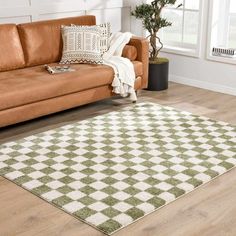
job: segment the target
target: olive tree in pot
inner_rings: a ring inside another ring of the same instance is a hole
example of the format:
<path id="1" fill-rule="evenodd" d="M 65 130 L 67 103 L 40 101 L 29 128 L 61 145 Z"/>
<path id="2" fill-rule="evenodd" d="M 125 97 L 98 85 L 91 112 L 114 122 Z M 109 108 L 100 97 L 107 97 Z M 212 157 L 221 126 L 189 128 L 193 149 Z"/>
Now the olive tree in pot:
<path id="1" fill-rule="evenodd" d="M 163 44 L 160 39 L 158 35 L 160 29 L 166 27 L 170 26 L 173 24 L 161 16 L 163 8 L 169 5 L 174 5 L 177 0 L 153 0 L 150 4 L 146 3 L 139 5 L 132 11 L 132 15 L 138 19 L 142 20 L 143 27 L 148 31 L 149 35 L 147 38 L 149 38 L 151 48 L 150 52 L 149 65 L 149 81 L 148 90 L 158 91 L 167 89 L 168 87 L 169 60 L 166 58 L 162 58 L 158 57 L 159 53 L 163 47 Z M 178 8 L 183 5 L 181 4 L 176 7 Z"/>

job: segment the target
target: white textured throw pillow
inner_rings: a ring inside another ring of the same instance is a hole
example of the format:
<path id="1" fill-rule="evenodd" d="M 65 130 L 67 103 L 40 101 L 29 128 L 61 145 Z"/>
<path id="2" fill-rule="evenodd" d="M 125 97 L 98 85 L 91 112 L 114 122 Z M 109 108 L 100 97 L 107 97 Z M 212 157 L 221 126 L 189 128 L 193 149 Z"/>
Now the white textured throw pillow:
<path id="1" fill-rule="evenodd" d="M 102 30 L 101 45 L 101 50 L 102 54 L 103 54 L 108 51 L 109 47 L 109 41 L 111 34 L 111 24 L 109 23 L 106 23 L 98 25 L 100 26 Z"/>
<path id="2" fill-rule="evenodd" d="M 101 28 L 101 32 L 102 32 L 100 44 L 101 53 L 103 54 L 108 51 L 109 47 L 109 41 L 112 34 L 111 29 L 111 25 L 108 21 L 107 23 L 104 23 L 96 26 L 102 27 Z M 76 26 L 78 25 L 71 24 L 71 26 Z"/>
<path id="3" fill-rule="evenodd" d="M 63 26 L 62 29 L 63 46 L 63 50 L 62 57 L 60 63 L 64 64 L 79 63 L 102 64 L 103 62 L 101 48 L 102 27 L 97 26 Z"/>

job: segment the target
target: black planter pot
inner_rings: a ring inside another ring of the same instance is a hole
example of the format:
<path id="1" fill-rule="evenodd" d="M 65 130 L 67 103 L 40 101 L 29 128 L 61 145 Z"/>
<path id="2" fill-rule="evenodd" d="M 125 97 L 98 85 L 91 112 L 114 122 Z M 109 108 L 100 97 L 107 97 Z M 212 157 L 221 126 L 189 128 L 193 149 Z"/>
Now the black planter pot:
<path id="1" fill-rule="evenodd" d="M 169 69 L 169 63 L 168 59 L 164 59 L 153 63 L 149 63 L 149 73 L 148 86 L 147 90 L 154 91 L 159 91 L 168 89 L 168 85 Z"/>

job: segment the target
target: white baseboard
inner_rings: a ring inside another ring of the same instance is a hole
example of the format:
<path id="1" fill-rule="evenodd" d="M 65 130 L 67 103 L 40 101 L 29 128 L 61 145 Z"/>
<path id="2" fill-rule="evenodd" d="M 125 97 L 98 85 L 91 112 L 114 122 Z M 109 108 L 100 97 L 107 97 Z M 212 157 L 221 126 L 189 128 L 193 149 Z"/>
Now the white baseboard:
<path id="1" fill-rule="evenodd" d="M 170 81 L 174 82 L 191 86 L 196 87 L 213 91 L 222 93 L 236 96 L 236 88 L 232 88 L 227 86 L 219 85 L 221 84 L 216 84 L 208 82 L 197 80 L 192 79 L 184 77 L 178 76 L 171 74 L 169 77 Z"/>

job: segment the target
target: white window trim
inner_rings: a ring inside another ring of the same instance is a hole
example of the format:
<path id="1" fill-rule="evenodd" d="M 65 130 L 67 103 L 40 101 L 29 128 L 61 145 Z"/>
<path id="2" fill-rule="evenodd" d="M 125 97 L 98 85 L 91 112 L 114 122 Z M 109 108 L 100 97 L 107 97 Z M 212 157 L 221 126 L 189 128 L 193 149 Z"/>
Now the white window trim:
<path id="1" fill-rule="evenodd" d="M 211 61 L 214 61 L 222 63 L 231 64 L 236 64 L 236 58 L 231 58 L 215 56 L 212 55 L 212 32 L 213 32 L 212 28 L 213 18 L 214 0 L 210 0 L 209 9 L 208 25 L 208 29 L 207 46 L 207 59 Z"/>
<path id="2" fill-rule="evenodd" d="M 201 48 L 201 43 L 203 28 L 203 7 L 203 0 L 198 0 L 200 1 L 199 6 L 199 10 L 191 9 L 187 9 L 185 10 L 190 11 L 199 12 L 199 21 L 198 36 L 197 45 L 196 43 L 197 48 L 196 49 L 192 49 L 181 47 L 164 46 L 161 52 L 173 54 L 177 54 L 187 56 L 196 58 L 200 58 Z M 179 10 L 181 10 L 180 8 Z"/>
<path id="3" fill-rule="evenodd" d="M 164 46 L 162 50 L 160 51 L 162 52 L 170 54 L 174 54 L 186 56 L 190 57 L 199 58 L 200 58 L 200 51 L 197 47 L 197 49 L 192 49 L 180 47 Z"/>

